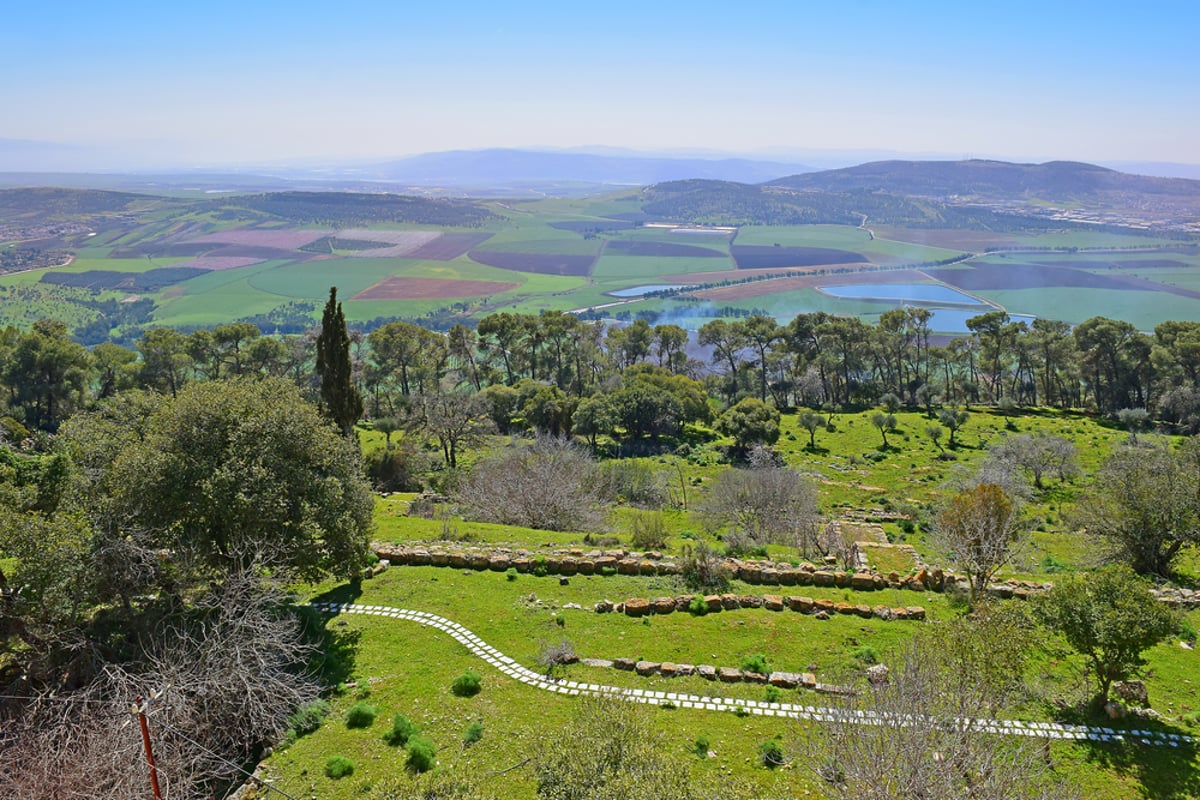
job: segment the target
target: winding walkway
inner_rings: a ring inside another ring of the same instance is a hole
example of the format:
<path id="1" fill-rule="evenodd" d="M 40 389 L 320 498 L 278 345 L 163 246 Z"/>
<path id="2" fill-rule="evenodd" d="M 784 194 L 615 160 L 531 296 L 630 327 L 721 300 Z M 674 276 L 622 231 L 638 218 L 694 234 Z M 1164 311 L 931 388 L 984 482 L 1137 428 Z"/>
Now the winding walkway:
<path id="1" fill-rule="evenodd" d="M 866 725 L 907 725 L 925 721 L 920 717 L 897 717 L 859 710 L 848 711 L 839 709 L 740 699 L 708 697 L 679 693 L 627 688 L 553 679 L 528 669 L 489 645 L 465 627 L 432 613 L 372 605 L 317 602 L 312 604 L 318 612 L 360 614 L 412 621 L 447 633 L 474 654 L 513 679 L 537 689 L 570 696 L 607 696 L 631 702 L 657 705 L 672 704 L 676 707 L 821 721 L 848 720 Z M 1187 735 L 1145 730 L 1120 730 L 1106 727 L 1073 725 L 1049 722 L 1024 722 L 1016 720 L 972 719 L 963 723 L 980 732 L 1068 740 L 1087 740 L 1103 742 L 1132 742 L 1146 745 L 1177 747 L 1195 745 L 1195 738 Z"/>

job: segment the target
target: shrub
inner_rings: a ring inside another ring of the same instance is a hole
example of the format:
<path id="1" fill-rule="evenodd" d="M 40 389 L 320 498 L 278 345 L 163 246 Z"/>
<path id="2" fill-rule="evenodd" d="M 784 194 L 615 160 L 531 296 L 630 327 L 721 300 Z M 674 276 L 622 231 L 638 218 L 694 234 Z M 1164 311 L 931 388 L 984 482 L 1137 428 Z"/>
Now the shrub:
<path id="1" fill-rule="evenodd" d="M 760 761 L 763 766 L 771 769 L 781 766 L 785 763 L 783 750 L 778 741 L 772 739 L 765 742 L 759 746 L 758 750 Z"/>
<path id="2" fill-rule="evenodd" d="M 294 733 L 296 738 L 316 731 L 329 713 L 329 705 L 325 700 L 319 699 L 302 707 L 289 716 L 287 722 L 290 731 Z"/>
<path id="3" fill-rule="evenodd" d="M 705 542 L 702 541 L 684 549 L 682 576 L 685 585 L 694 590 L 724 590 L 729 585 L 729 573 L 721 558 L 711 550 Z"/>
<path id="4" fill-rule="evenodd" d="M 603 526 L 605 514 L 601 507 L 605 483 L 598 467 L 588 453 L 568 440 L 542 437 L 529 447 L 509 447 L 476 463 L 457 494 L 467 517 L 481 521 L 558 531 L 595 530 Z"/>
<path id="5" fill-rule="evenodd" d="M 408 768 L 414 772 L 421 773 L 432 769 L 435 764 L 436 749 L 431 740 L 419 735 L 415 735 L 408 740 L 406 747 Z"/>
<path id="6" fill-rule="evenodd" d="M 872 665 L 878 663 L 879 659 L 877 651 L 871 645 L 862 645 L 855 648 L 852 652 L 852 657 L 865 665 Z"/>
<path id="7" fill-rule="evenodd" d="M 770 685 L 768 685 L 765 690 L 765 701 L 769 703 L 778 703 L 781 699 L 781 693 L 777 687 Z"/>
<path id="8" fill-rule="evenodd" d="M 710 741 L 708 735 L 701 735 L 697 737 L 692 746 L 692 751 L 698 758 L 707 758 L 710 747 Z"/>
<path id="9" fill-rule="evenodd" d="M 372 725 L 378 713 L 378 708 L 365 702 L 359 702 L 352 706 L 346 713 L 346 726 L 349 728 L 365 728 Z"/>
<path id="10" fill-rule="evenodd" d="M 533 562 L 532 572 L 535 577 L 545 577 L 548 573 L 548 565 L 546 557 L 543 555 L 537 555 Z"/>
<path id="11" fill-rule="evenodd" d="M 468 670 L 454 680 L 451 686 L 451 690 L 454 695 L 461 697 L 470 697 L 479 693 L 481 689 L 481 677 L 473 671 Z"/>
<path id="12" fill-rule="evenodd" d="M 511 582 L 517 580 L 518 576 L 518 573 L 516 569 L 511 567 L 506 570 L 505 575 L 507 580 Z"/>
<path id="13" fill-rule="evenodd" d="M 743 671 L 756 673 L 765 675 L 770 673 L 770 665 L 765 655 L 760 653 L 743 657 L 740 663 L 740 667 Z"/>
<path id="14" fill-rule="evenodd" d="M 618 459 L 603 463 L 601 468 L 606 484 L 606 492 L 616 500 L 644 508 L 659 509 L 665 505 L 668 499 L 668 493 L 663 475 L 646 462 L 638 459 Z"/>
<path id="15" fill-rule="evenodd" d="M 411 738 L 417 734 L 419 730 L 418 726 L 402 714 L 396 714 L 393 720 L 393 726 L 383 737 L 388 744 L 394 746 L 404 746 Z"/>
<path id="16" fill-rule="evenodd" d="M 688 607 L 689 612 L 697 616 L 702 616 L 708 614 L 708 606 L 704 596 L 697 594 L 691 600 Z"/>
<path id="17" fill-rule="evenodd" d="M 354 770 L 354 762 L 344 756 L 334 755 L 328 758 L 325 765 L 325 775 L 332 779 L 339 779 L 353 774 Z"/>
<path id="18" fill-rule="evenodd" d="M 480 741 L 483 737 L 484 731 L 484 727 L 482 723 L 478 722 L 474 722 L 469 725 L 464 734 L 463 743 L 468 746 Z"/>
<path id="19" fill-rule="evenodd" d="M 633 519 L 631 531 L 631 540 L 633 548 L 641 550 L 655 550 L 665 548 L 667 543 L 667 531 L 661 513 L 655 512 L 644 512 L 636 515 Z"/>

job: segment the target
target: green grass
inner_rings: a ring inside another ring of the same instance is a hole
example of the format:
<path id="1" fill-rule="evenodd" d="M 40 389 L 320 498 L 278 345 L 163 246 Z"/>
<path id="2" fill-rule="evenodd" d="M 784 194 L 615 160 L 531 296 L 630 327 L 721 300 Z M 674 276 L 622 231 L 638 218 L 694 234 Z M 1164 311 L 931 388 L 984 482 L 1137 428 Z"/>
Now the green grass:
<path id="1" fill-rule="evenodd" d="M 609 283 L 619 283 L 623 286 L 664 282 L 660 277 L 666 275 L 693 275 L 694 282 L 702 282 L 706 280 L 704 273 L 730 270 L 736 268 L 731 258 L 654 257 L 611 255 L 603 255 L 598 261 L 591 276 L 594 281 Z"/>
<path id="2" fill-rule="evenodd" d="M 1128 321 L 1140 330 L 1150 331 L 1163 321 L 1200 319 L 1200 300 L 1161 292 L 1145 292 L 1111 289 L 1091 289 L 1072 287 L 1045 288 L 1010 290 L 972 290 L 974 294 L 1002 306 L 1011 313 L 1030 314 L 1077 324 L 1097 315 Z"/>

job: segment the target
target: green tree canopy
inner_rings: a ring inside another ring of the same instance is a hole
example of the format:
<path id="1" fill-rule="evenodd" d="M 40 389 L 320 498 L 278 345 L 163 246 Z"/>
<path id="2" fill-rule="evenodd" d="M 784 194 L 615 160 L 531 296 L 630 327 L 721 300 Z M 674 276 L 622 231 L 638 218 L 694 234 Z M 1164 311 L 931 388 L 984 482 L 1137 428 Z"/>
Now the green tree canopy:
<path id="1" fill-rule="evenodd" d="M 356 574 L 365 553 L 373 503 L 361 470 L 357 448 L 321 419 L 315 408 L 303 400 L 295 386 L 281 379 L 190 383 L 146 418 L 141 435 L 130 435 L 120 424 L 111 427 L 119 442 L 109 447 L 88 437 L 89 426 L 83 418 L 65 436 L 68 452 L 75 450 L 98 472 L 95 477 L 106 501 L 96 505 L 108 529 L 148 531 L 159 546 L 193 556 L 199 565 L 219 571 L 230 568 L 238 555 L 254 549 L 274 562 L 295 568 L 302 577 L 314 578 L 327 573 L 348 577 Z M 116 454 L 103 467 L 97 454 Z"/>
<path id="2" fill-rule="evenodd" d="M 1058 580 L 1052 590 L 1038 597 L 1034 609 L 1040 622 L 1062 635 L 1070 646 L 1084 656 L 1097 687 L 1096 702 L 1101 705 L 1106 701 L 1111 683 L 1134 676 L 1145 664 L 1142 653 L 1168 636 L 1176 629 L 1178 622 L 1173 612 L 1150 593 L 1151 585 L 1123 565 L 1110 565 L 1094 572 L 1065 576 Z"/>

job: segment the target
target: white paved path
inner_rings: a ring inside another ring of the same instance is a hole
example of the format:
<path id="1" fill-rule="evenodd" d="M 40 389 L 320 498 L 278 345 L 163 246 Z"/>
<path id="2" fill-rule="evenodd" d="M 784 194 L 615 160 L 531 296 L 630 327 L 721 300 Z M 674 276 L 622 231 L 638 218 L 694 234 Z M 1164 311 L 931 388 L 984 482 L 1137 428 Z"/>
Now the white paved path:
<path id="1" fill-rule="evenodd" d="M 552 679 L 524 667 L 486 643 L 466 628 L 448 619 L 431 613 L 371 605 L 328 603 L 314 603 L 312 607 L 321 612 L 371 615 L 411 621 L 443 631 L 501 672 L 531 687 L 564 695 L 605 695 L 632 702 L 659 705 L 669 702 L 680 708 L 690 708 L 714 711 L 741 711 L 749 714 L 821 721 L 849 718 L 864 725 L 906 725 L 924 721 L 919 717 L 893 718 L 868 712 L 740 699 L 705 697 L 679 693 L 626 688 Z M 1071 740 L 1087 740 L 1109 742 L 1133 742 L 1149 745 L 1177 747 L 1194 744 L 1194 737 L 1147 730 L 1121 730 L 1104 727 L 1072 725 L 1049 722 L 976 719 L 963 722 L 982 732 Z"/>

